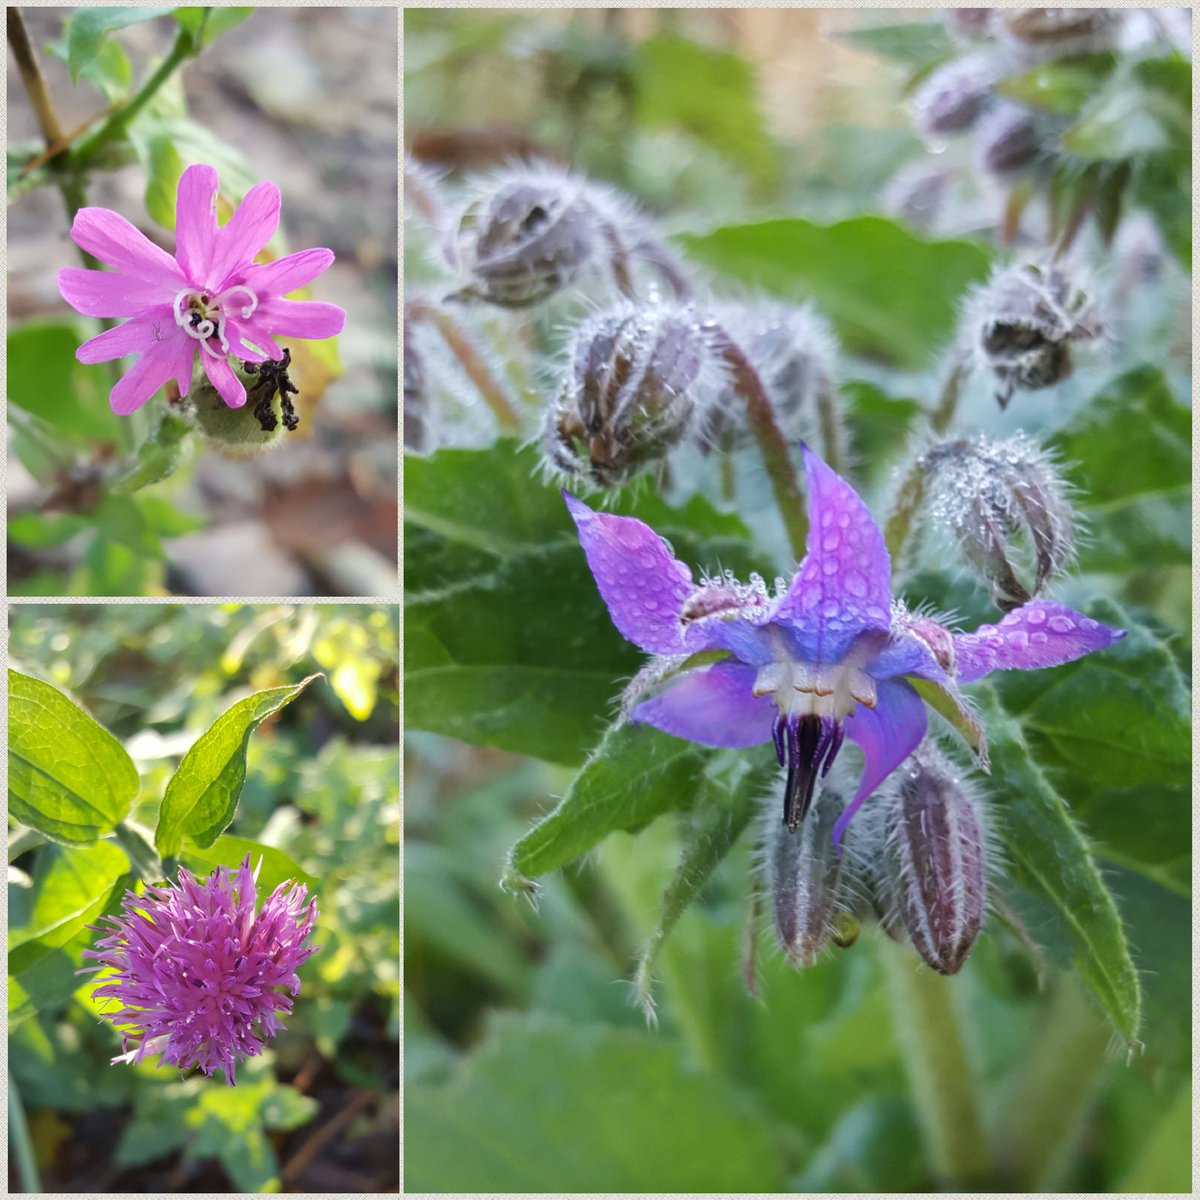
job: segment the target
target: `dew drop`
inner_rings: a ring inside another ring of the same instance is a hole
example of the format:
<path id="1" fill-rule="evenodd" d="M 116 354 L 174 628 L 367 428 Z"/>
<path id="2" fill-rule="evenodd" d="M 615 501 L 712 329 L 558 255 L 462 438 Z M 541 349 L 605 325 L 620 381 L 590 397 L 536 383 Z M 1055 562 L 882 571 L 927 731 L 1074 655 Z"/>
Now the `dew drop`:
<path id="1" fill-rule="evenodd" d="M 1055 615 L 1049 618 L 1048 626 L 1054 633 L 1067 634 L 1075 631 L 1075 624 L 1073 620 L 1063 615 Z"/>

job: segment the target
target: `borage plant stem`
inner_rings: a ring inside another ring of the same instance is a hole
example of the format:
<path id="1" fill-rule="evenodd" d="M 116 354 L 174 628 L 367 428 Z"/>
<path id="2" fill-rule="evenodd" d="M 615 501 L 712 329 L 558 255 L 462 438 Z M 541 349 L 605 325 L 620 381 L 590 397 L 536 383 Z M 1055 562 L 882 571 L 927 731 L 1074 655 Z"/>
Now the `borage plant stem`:
<path id="1" fill-rule="evenodd" d="M 953 999 L 956 981 L 914 964 L 908 950 L 886 939 L 880 939 L 880 955 L 884 968 L 897 1039 L 934 1174 L 942 1185 L 966 1186 L 987 1176 L 989 1156 L 983 1134 L 974 1077 L 966 1050 L 961 1021 Z"/>

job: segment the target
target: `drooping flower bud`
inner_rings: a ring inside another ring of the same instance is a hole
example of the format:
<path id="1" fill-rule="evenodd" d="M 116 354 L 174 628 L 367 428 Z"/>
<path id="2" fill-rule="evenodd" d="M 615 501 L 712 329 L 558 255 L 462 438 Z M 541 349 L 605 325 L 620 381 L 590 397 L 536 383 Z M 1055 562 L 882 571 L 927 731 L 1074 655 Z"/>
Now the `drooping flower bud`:
<path id="1" fill-rule="evenodd" d="M 710 402 L 721 375 L 710 355 L 702 329 L 691 309 L 670 307 L 639 309 L 623 307 L 586 320 L 576 331 L 569 367 L 556 403 L 547 412 L 542 445 L 549 464 L 570 476 L 584 476 L 603 488 L 617 485 L 659 461 L 690 434 L 696 409 Z"/>
<path id="2" fill-rule="evenodd" d="M 998 15 L 1000 32 L 1005 43 L 1020 61 L 1028 65 L 1086 54 L 1097 53 L 1114 48 L 1120 36 L 1123 17 L 1120 10 L 1096 8 L 1080 9 L 1035 8 L 1014 10 Z"/>
<path id="3" fill-rule="evenodd" d="M 928 742 L 914 754 L 877 801 L 885 841 L 874 874 L 884 913 L 884 926 L 895 936 L 902 928 L 924 960 L 933 969 L 948 976 L 960 970 L 980 932 L 987 903 L 988 844 L 982 804 L 951 764 Z"/>
<path id="4" fill-rule="evenodd" d="M 774 931 L 791 964 L 799 968 L 813 966 L 830 943 L 843 948 L 852 944 L 858 934 L 859 925 L 855 910 L 861 897 L 857 882 L 856 854 L 840 854 L 832 836 L 833 827 L 844 807 L 836 774 L 832 782 L 827 782 L 805 820 L 792 832 L 780 819 L 774 796 L 764 812 L 763 847 L 766 882 L 771 898 Z M 846 841 L 861 835 L 852 825 Z"/>
<path id="5" fill-rule="evenodd" d="M 680 294 L 687 289 L 671 254 L 651 235 L 645 222 L 636 214 L 633 203 L 617 191 L 560 168 L 542 164 L 508 170 L 492 181 L 464 211 L 458 226 L 459 258 L 470 281 L 459 297 L 480 299 L 505 307 L 528 307 L 581 280 L 587 268 L 604 265 L 620 293 L 630 299 L 635 293 L 633 274 L 635 259 L 649 264 Z"/>
<path id="6" fill-rule="evenodd" d="M 1056 464 L 1030 437 L 1022 434 L 996 442 L 983 437 L 947 440 L 926 451 L 921 460 L 926 479 L 927 515 L 932 525 L 950 533 L 965 556 L 991 588 L 996 604 L 1004 610 L 1018 606 L 1040 593 L 1046 583 L 1064 567 L 1073 550 L 1073 514 Z M 1014 538 L 1022 529 L 1031 542 L 1035 579 L 1031 588 L 1021 583 L 1022 556 Z"/>
<path id="7" fill-rule="evenodd" d="M 981 53 L 950 61 L 931 73 L 916 91 L 913 101 L 915 119 L 918 129 L 927 138 L 963 132 L 972 128 L 992 101 L 992 87 L 999 75 L 994 60 Z"/>
<path id="8" fill-rule="evenodd" d="M 906 164 L 886 184 L 881 195 L 881 209 L 885 213 L 903 221 L 919 232 L 932 233 L 937 229 L 942 211 L 953 180 L 953 172 L 941 166 L 932 166 L 929 162 L 920 161 Z"/>
<path id="9" fill-rule="evenodd" d="M 1001 100 L 994 104 L 980 119 L 974 131 L 975 158 L 980 171 L 1001 183 L 1007 183 L 1029 170 L 1042 158 L 1047 141 L 1045 126 L 1049 123 L 1020 105 Z"/>
<path id="10" fill-rule="evenodd" d="M 1072 373 L 1071 343 L 1099 338 L 1102 329 L 1097 309 L 1061 266 L 1028 264 L 1000 269 L 971 299 L 968 310 L 969 326 L 976 350 L 1001 385 L 996 399 L 1005 408 L 1015 390 L 1037 390 L 1061 381 Z"/>

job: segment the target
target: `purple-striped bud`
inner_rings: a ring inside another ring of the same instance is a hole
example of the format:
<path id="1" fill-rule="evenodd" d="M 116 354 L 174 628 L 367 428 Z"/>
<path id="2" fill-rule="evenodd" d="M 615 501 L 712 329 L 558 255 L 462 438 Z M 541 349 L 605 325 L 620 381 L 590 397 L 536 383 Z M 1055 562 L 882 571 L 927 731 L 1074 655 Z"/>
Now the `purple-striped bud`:
<path id="1" fill-rule="evenodd" d="M 980 120 L 974 132 L 974 150 L 978 168 L 1001 183 L 1008 183 L 1034 166 L 1042 156 L 1047 143 L 1045 127 L 1048 123 L 1026 108 L 1011 102 L 997 102 Z"/>
<path id="2" fill-rule="evenodd" d="M 1064 380 L 1073 371 L 1071 344 L 1099 338 L 1102 329 L 1097 308 L 1060 266 L 1029 264 L 1000 269 L 971 299 L 967 319 L 977 351 L 1002 386 L 996 400 L 1005 408 L 1015 390 L 1036 390 Z"/>
<path id="3" fill-rule="evenodd" d="M 893 935 L 903 928 L 926 964 L 946 976 L 959 971 L 980 933 L 987 902 L 988 845 L 982 805 L 946 759 L 927 743 L 911 757 L 881 798 L 880 817 L 884 833 L 883 853 L 877 862 L 877 880 L 885 912 L 884 925 Z"/>
<path id="4" fill-rule="evenodd" d="M 584 321 L 576 332 L 569 369 L 556 404 L 547 411 L 542 448 L 550 465 L 570 476 L 585 476 L 600 487 L 616 486 L 661 460 L 689 435 L 697 406 L 708 402 L 720 372 L 711 360 L 703 331 L 691 309 L 666 307 L 641 310 L 625 307 Z"/>
<path id="5" fill-rule="evenodd" d="M 982 54 L 975 54 L 949 62 L 933 71 L 917 90 L 913 100 L 916 125 L 925 138 L 967 131 L 975 125 L 992 100 L 992 88 L 998 74 L 993 60 Z"/>
<path id="6" fill-rule="evenodd" d="M 859 926 L 855 911 L 859 894 L 854 873 L 855 858 L 850 852 L 840 857 L 832 836 L 833 827 L 844 806 L 837 788 L 826 785 L 805 820 L 793 831 L 780 821 L 774 801 L 764 815 L 764 867 L 772 904 L 773 926 L 781 946 L 792 965 L 801 968 L 814 965 L 830 944 L 847 947 L 856 939 Z M 847 834 L 847 841 L 859 835 L 853 827 Z"/>
<path id="7" fill-rule="evenodd" d="M 1086 54 L 1097 53 L 1115 48 L 1120 38 L 1123 15 L 1119 10 L 1097 8 L 1073 9 L 1014 9 L 1000 15 L 999 27 L 1004 42 L 1019 60 L 1028 65 Z"/>
<path id="8" fill-rule="evenodd" d="M 928 502 L 927 515 L 933 527 L 948 531 L 968 560 L 989 584 L 997 606 L 1009 610 L 1039 594 L 1048 580 L 1061 571 L 1073 552 L 1073 514 L 1057 466 L 1035 441 L 1022 433 L 1000 442 L 979 436 L 973 439 L 951 439 L 935 445 L 922 456 Z M 1035 581 L 1030 589 L 1020 581 L 1026 555 L 1015 540 L 1021 532 L 1029 539 Z"/>

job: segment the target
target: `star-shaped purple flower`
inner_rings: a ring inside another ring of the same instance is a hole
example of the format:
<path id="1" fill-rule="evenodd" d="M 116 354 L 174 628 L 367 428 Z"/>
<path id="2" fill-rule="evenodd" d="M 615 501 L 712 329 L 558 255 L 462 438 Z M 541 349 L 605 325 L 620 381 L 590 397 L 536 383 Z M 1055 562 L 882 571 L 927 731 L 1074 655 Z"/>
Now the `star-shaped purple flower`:
<path id="1" fill-rule="evenodd" d="M 616 627 L 624 637 L 657 657 L 632 683 L 626 705 L 631 717 L 678 737 L 717 747 L 746 747 L 774 740 L 780 764 L 787 768 L 783 821 L 794 831 L 811 804 L 818 777 L 826 775 L 847 736 L 863 750 L 864 766 L 857 792 L 832 831 L 836 844 L 861 804 L 920 743 L 928 725 L 922 692 L 984 751 L 983 733 L 957 687 L 1000 669 L 1034 669 L 1062 664 L 1111 645 L 1125 634 L 1053 601 L 1034 600 L 972 633 L 956 635 L 928 616 L 912 613 L 891 595 L 890 560 L 880 529 L 854 490 L 805 446 L 810 516 L 806 555 L 791 581 L 770 595 L 761 578 L 744 585 L 728 575 L 696 583 L 689 568 L 675 559 L 661 538 L 641 520 L 596 512 L 564 491 L 590 567 Z"/>
<path id="2" fill-rule="evenodd" d="M 151 242 L 125 218 L 108 209 L 85 207 L 76 213 L 70 234 L 76 243 L 115 271 L 63 268 L 56 277 L 61 295 L 77 312 L 97 318 L 129 318 L 126 323 L 90 339 L 76 350 L 80 362 L 92 364 L 137 354 L 139 360 L 113 387 L 109 403 L 118 414 L 127 415 L 145 403 L 169 379 L 176 380 L 181 396 L 187 396 L 197 352 L 210 382 L 229 407 L 242 407 L 248 396 L 229 359 L 255 363 L 284 359 L 276 338 L 324 339 L 342 332 L 346 312 L 330 303 L 284 300 L 284 296 L 309 283 L 332 264 L 334 252 L 321 248 L 304 250 L 263 265 L 253 261 L 278 228 L 281 195 L 275 183 L 261 182 L 251 189 L 225 226 L 217 226 L 218 173 L 211 165 L 188 166 L 180 178 L 177 196 L 175 257 Z"/>

